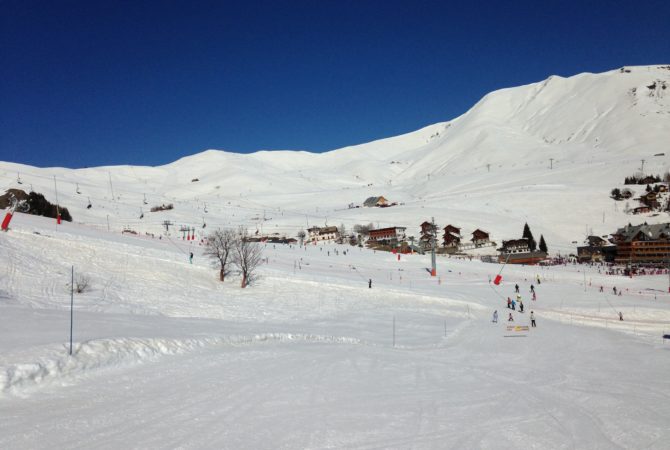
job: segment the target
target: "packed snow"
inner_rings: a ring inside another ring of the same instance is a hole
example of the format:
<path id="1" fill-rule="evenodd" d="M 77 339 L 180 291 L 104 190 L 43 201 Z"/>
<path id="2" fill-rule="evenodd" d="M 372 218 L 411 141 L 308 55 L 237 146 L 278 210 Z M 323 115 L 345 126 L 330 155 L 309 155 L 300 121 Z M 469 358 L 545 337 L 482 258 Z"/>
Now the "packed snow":
<path id="1" fill-rule="evenodd" d="M 485 263 L 476 258 L 437 257 L 437 276 L 430 277 L 430 255 L 400 255 L 333 243 L 306 246 L 265 244 L 258 280 L 243 290 L 236 275 L 220 283 L 217 270 L 204 254 L 201 239 L 216 228 L 246 226 L 252 234 L 293 236 L 312 225 L 408 226 L 408 235 L 418 236 L 420 223 L 434 217 L 440 229 L 449 223 L 463 228 L 465 235 L 482 227 L 496 240 L 519 238 L 526 221 L 537 239 L 544 234 L 550 253 L 573 253 L 586 234 L 606 235 L 629 222 L 668 222 L 667 213 L 628 216 L 624 203 L 611 200 L 608 192 L 636 172 L 662 175 L 668 168 L 666 148 L 670 138 L 670 105 L 663 84 L 670 82 L 670 66 L 625 67 L 602 74 L 583 74 L 490 93 L 462 117 L 401 136 L 321 154 L 286 151 L 243 155 L 211 150 L 159 167 L 40 168 L 0 161 L 0 187 L 34 190 L 71 211 L 73 223 L 16 213 L 0 244 L 0 448 L 568 448 L 667 448 L 670 440 L 670 338 L 670 276 L 666 273 L 628 277 L 608 275 L 602 267 L 577 265 L 530 267 Z M 367 197 L 382 195 L 398 205 L 388 208 L 358 208 Z M 89 280 L 89 288 L 71 299 L 69 286 L 73 274 Z M 507 298 L 516 299 L 515 284 L 526 310 L 507 309 Z M 175 209 L 150 213 L 152 207 L 171 203 Z M 73 318 L 73 352 L 69 356 L 71 313 Z M 500 271 L 504 281 L 498 286 L 491 282 Z M 183 240 L 187 228 L 197 239 Z M 529 327 L 532 310 L 538 327 Z"/>
<path id="2" fill-rule="evenodd" d="M 265 244 L 260 280 L 243 290 L 236 276 L 223 283 L 198 244 L 171 238 L 139 237 L 17 213 L 9 232 L 0 234 L 0 250 L 6 267 L 0 273 L 0 448 L 502 448 L 667 448 L 668 438 L 670 347 L 661 337 L 670 330 L 670 299 L 667 274 L 630 278 L 606 275 L 598 267 L 580 266 L 528 267 L 505 265 L 500 287 L 489 282 L 503 266 L 474 260 L 438 257 L 438 277 L 429 276 L 430 255 L 400 255 L 334 244 L 295 246 Z M 69 356 L 71 266 L 76 274 L 90 278 L 90 291 L 74 295 L 73 356 Z M 506 297 L 515 298 L 514 284 L 519 284 L 525 312 L 507 310 Z M 513 313 L 514 325 L 529 326 L 529 311 L 534 311 L 538 327 L 509 331 L 508 314 Z M 538 300 L 531 300 L 530 285 L 534 285 Z M 491 323 L 494 309 L 499 313 L 499 323 Z M 622 295 L 612 295 L 615 285 Z"/>

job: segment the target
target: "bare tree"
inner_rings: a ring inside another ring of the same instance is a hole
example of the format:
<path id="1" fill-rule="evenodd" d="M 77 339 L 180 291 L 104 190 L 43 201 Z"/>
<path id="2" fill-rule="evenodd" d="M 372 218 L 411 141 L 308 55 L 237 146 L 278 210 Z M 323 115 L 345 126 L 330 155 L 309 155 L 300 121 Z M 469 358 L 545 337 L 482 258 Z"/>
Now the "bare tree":
<path id="1" fill-rule="evenodd" d="M 368 236 L 371 229 L 374 229 L 374 224 L 372 223 L 368 223 L 370 224 L 364 225 L 358 224 L 354 225 L 353 230 L 354 232 L 359 234 L 363 236 Z"/>
<path id="2" fill-rule="evenodd" d="M 220 281 L 224 281 L 226 275 L 228 275 L 230 271 L 229 269 L 232 262 L 235 245 L 238 237 L 233 230 L 227 230 L 217 229 L 207 237 L 207 243 L 205 249 L 204 254 L 214 260 L 214 264 L 219 268 Z"/>
<path id="3" fill-rule="evenodd" d="M 262 262 L 262 248 L 258 243 L 250 241 L 246 228 L 240 227 L 237 238 L 235 242 L 233 257 L 233 261 L 240 271 L 242 275 L 241 287 L 243 288 L 252 283 L 256 278 L 255 272 Z"/>
<path id="4" fill-rule="evenodd" d="M 78 274 L 74 280 L 74 284 L 68 283 L 67 285 L 68 289 L 73 287 L 74 292 L 81 293 L 89 291 L 90 283 L 90 278 L 86 275 Z"/>

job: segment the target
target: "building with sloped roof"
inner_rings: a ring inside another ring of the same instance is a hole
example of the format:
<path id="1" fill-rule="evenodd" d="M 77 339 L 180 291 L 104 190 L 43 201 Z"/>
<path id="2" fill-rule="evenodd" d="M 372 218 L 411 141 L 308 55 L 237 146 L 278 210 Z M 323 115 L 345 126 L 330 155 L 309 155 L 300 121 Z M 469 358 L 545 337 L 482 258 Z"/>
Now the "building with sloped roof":
<path id="1" fill-rule="evenodd" d="M 645 223 L 643 224 L 634 226 L 630 224 L 617 230 L 612 236 L 612 241 L 617 247 L 616 263 L 623 264 L 650 265 L 668 264 L 670 261 L 670 223 L 649 225 Z"/>

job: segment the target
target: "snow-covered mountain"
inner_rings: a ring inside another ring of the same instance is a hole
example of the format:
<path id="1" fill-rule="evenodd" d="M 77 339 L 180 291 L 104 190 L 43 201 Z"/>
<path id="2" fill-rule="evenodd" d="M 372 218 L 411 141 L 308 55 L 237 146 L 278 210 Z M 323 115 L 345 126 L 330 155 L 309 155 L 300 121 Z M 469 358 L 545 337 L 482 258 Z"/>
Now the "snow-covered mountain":
<path id="1" fill-rule="evenodd" d="M 0 188 L 32 188 L 55 202 L 54 176 L 58 190 L 58 202 L 69 209 L 76 222 L 118 230 L 127 227 L 139 232 L 161 232 L 164 219 L 174 222 L 173 232 L 181 226 L 195 227 L 201 235 L 217 226 L 245 226 L 267 233 L 295 235 L 298 229 L 313 225 L 351 225 L 372 222 L 381 226 L 407 226 L 409 235 L 418 235 L 419 224 L 433 216 L 440 228 L 450 223 L 462 227 L 466 234 L 479 227 L 488 230 L 496 241 L 519 237 L 526 220 L 537 238 L 543 233 L 551 251 L 570 251 L 587 233 L 608 234 L 627 222 L 657 222 L 669 220 L 668 214 L 632 216 L 623 213 L 626 204 L 609 199 L 611 189 L 622 186 L 624 177 L 639 172 L 644 163 L 644 173 L 662 175 L 670 166 L 670 66 L 624 67 L 600 74 L 586 73 L 567 78 L 553 76 L 542 82 L 491 92 L 461 117 L 407 134 L 319 154 L 300 151 L 262 151 L 246 155 L 212 149 L 159 167 L 116 166 L 81 169 L 39 168 L 0 161 Z M 347 208 L 377 194 L 400 204 L 391 208 Z M 173 202 L 172 211 L 149 213 L 149 207 Z"/>

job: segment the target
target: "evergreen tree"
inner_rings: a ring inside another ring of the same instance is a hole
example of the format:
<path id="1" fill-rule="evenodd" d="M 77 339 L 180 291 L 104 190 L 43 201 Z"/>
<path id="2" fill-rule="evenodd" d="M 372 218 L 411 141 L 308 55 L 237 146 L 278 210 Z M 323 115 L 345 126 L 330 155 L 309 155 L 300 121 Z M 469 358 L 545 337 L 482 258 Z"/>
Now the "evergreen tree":
<path id="1" fill-rule="evenodd" d="M 537 244 L 527 223 L 525 223 L 522 237 L 528 239 L 529 247 L 530 251 L 535 251 L 537 247 Z"/>
<path id="2" fill-rule="evenodd" d="M 539 246 L 539 250 L 545 253 L 549 252 L 548 251 L 546 243 L 542 234 L 540 239 Z"/>

